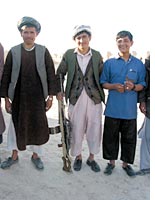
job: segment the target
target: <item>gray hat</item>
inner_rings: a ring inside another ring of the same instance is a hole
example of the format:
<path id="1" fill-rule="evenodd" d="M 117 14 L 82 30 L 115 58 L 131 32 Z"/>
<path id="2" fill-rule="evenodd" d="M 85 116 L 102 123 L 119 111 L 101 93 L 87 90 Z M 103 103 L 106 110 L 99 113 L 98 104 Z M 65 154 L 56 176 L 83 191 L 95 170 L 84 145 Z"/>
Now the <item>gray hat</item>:
<path id="1" fill-rule="evenodd" d="M 35 19 L 31 17 L 25 16 L 23 18 L 18 21 L 17 26 L 19 31 L 21 32 L 22 31 L 22 27 L 25 26 L 31 27 L 31 26 L 36 28 L 37 32 L 39 33 L 41 30 L 41 26 L 39 22 Z"/>
<path id="2" fill-rule="evenodd" d="M 75 26 L 73 30 L 73 39 L 75 39 L 75 37 L 83 32 L 85 32 L 89 34 L 89 35 L 93 34 L 91 32 L 91 27 L 87 25 L 77 25 L 79 26 Z"/>

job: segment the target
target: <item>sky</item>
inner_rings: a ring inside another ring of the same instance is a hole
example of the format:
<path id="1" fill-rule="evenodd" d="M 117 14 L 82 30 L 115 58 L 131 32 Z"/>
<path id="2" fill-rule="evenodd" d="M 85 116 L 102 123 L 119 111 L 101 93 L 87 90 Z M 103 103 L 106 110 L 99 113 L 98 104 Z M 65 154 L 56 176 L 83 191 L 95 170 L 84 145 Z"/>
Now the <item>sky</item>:
<path id="1" fill-rule="evenodd" d="M 72 39 L 72 34 L 73 28 L 77 25 L 83 24 L 90 25 L 92 29 L 92 39 L 90 44 L 92 48 L 100 51 L 103 56 L 108 51 L 113 52 L 117 52 L 115 37 L 118 32 L 122 30 L 128 30 L 133 34 L 134 44 L 131 50 L 139 53 L 140 55 L 150 51 L 150 47 L 151 39 L 148 35 L 148 28 L 146 28 L 146 23 L 148 27 L 148 20 L 152 14 L 146 10 L 151 8 L 149 1 L 129 0 L 131 1 L 117 0 L 71 0 L 42 0 L 3 0 L 0 4 L 1 11 L 0 16 L 1 31 L 0 32 L 0 40 L 6 50 L 9 50 L 13 46 L 23 41 L 17 29 L 17 22 L 24 16 L 28 16 L 33 17 L 40 22 L 42 29 L 35 42 L 46 46 L 49 49 L 51 53 L 64 53 L 69 48 L 73 48 L 75 45 Z"/>

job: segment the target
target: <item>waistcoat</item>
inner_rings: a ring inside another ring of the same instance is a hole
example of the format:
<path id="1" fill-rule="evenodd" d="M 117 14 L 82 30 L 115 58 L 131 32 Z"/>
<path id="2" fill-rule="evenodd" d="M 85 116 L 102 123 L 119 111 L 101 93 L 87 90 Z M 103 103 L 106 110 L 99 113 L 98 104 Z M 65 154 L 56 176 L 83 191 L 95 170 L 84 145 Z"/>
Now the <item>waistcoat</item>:
<path id="1" fill-rule="evenodd" d="M 47 77 L 45 63 L 45 47 L 41 45 L 35 44 L 35 52 L 36 62 L 36 66 L 39 76 L 40 77 L 43 89 L 44 97 L 46 99 L 48 95 Z M 14 93 L 16 85 L 19 75 L 21 64 L 21 48 L 22 48 L 21 44 L 11 48 L 12 55 L 13 61 L 12 71 L 11 78 L 11 83 L 9 85 L 8 95 L 11 100 L 13 100 L 14 96 Z"/>
<path id="2" fill-rule="evenodd" d="M 96 84 L 94 75 L 93 71 L 92 62 L 92 58 L 91 58 L 87 66 L 86 71 L 84 76 L 80 68 L 78 62 L 76 59 L 75 71 L 73 80 L 70 92 L 69 99 L 70 103 L 74 105 L 75 105 L 83 89 L 84 88 L 85 88 L 87 95 L 93 100 L 95 104 L 101 103 L 102 99 L 101 100 L 101 96 Z"/>

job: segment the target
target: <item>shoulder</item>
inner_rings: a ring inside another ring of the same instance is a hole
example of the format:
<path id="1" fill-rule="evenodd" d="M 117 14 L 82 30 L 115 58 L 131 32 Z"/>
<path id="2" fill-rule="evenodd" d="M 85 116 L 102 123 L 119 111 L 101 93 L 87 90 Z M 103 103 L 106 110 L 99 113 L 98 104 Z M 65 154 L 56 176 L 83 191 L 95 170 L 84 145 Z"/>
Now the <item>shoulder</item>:
<path id="1" fill-rule="evenodd" d="M 39 49 L 46 50 L 47 49 L 44 45 L 36 44 L 35 42 L 35 47 Z"/>
<path id="2" fill-rule="evenodd" d="M 3 48 L 2 44 L 0 42 L 0 50 L 4 49 Z"/>
<path id="3" fill-rule="evenodd" d="M 2 45 L 1 44 L 0 42 L 0 53 L 2 57 L 4 54 L 4 49 Z"/>
<path id="4" fill-rule="evenodd" d="M 132 55 L 131 58 L 134 62 L 144 65 L 142 61 L 143 60 L 141 60 L 138 58 Z"/>
<path id="5" fill-rule="evenodd" d="M 107 61 L 106 59 L 104 63 L 107 64 L 114 63 L 115 61 L 115 64 L 118 60 L 118 58 L 112 57 L 113 58 L 108 58 Z"/>
<path id="6" fill-rule="evenodd" d="M 22 44 L 17 44 L 19 45 L 14 46 L 9 50 L 12 51 L 13 51 L 17 49 L 21 48 Z"/>
<path id="7" fill-rule="evenodd" d="M 74 53 L 75 49 L 69 49 L 64 53 L 63 58 L 66 60 L 71 60 L 76 57 L 76 54 Z"/>
<path id="8" fill-rule="evenodd" d="M 74 54 L 75 48 L 71 49 L 68 49 L 65 53 L 64 55 L 69 55 Z"/>
<path id="9" fill-rule="evenodd" d="M 93 55 L 96 55 L 101 56 L 101 53 L 98 51 L 94 49 L 91 49 Z"/>

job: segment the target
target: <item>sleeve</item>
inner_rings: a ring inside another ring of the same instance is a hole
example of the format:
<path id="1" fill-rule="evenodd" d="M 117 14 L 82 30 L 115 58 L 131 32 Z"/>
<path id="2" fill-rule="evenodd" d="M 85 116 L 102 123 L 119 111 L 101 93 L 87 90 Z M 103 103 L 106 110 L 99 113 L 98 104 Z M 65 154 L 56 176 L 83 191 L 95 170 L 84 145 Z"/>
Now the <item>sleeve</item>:
<path id="1" fill-rule="evenodd" d="M 99 52 L 100 57 L 99 66 L 99 74 L 100 76 L 103 70 L 104 62 L 103 64 L 103 59 L 100 53 Z"/>
<path id="2" fill-rule="evenodd" d="M 4 50 L 2 45 L 0 43 L 0 81 L 2 76 L 4 64 Z"/>
<path id="3" fill-rule="evenodd" d="M 4 66 L 3 75 L 2 73 L 1 88 L 1 97 L 4 97 L 2 98 L 8 97 L 8 91 L 9 85 L 11 81 L 12 65 L 12 54 L 10 50 L 7 55 L 6 60 Z"/>
<path id="4" fill-rule="evenodd" d="M 150 89 L 150 81 L 148 69 L 149 67 L 150 69 L 150 66 L 148 67 L 148 60 L 145 60 L 146 74 L 145 81 L 146 79 L 146 87 L 144 87 L 144 89 L 142 91 L 138 92 L 138 101 L 139 103 L 144 102 L 146 102 L 147 98 L 148 89 L 149 91 Z"/>
<path id="5" fill-rule="evenodd" d="M 57 70 L 57 74 L 62 74 L 63 78 L 67 73 L 68 69 L 67 54 L 67 51 L 63 56 L 63 57 L 59 65 Z"/>
<path id="6" fill-rule="evenodd" d="M 144 86 L 145 88 L 146 84 L 146 80 L 145 82 L 146 75 L 146 71 L 145 66 L 141 61 L 141 65 L 139 65 L 139 74 L 137 84 L 140 84 Z"/>
<path id="7" fill-rule="evenodd" d="M 109 76 L 110 78 L 109 71 L 109 64 L 108 59 L 104 64 L 104 66 L 102 70 L 102 72 L 100 78 L 100 84 L 109 83 Z"/>
<path id="8" fill-rule="evenodd" d="M 60 82 L 58 77 L 55 73 L 55 71 L 54 62 L 48 50 L 49 49 L 46 49 L 45 54 L 45 63 L 47 75 L 47 80 L 48 90 L 48 94 L 51 95 L 56 95 L 59 91 L 60 93 Z"/>

